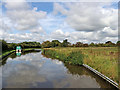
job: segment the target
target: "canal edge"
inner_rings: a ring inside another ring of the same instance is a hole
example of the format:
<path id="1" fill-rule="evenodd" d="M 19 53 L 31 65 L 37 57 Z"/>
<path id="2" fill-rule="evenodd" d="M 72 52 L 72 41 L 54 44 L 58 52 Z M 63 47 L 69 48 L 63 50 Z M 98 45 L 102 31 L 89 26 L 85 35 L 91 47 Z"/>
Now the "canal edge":
<path id="1" fill-rule="evenodd" d="M 111 79 L 101 73 L 89 66 L 85 64 L 83 64 L 83 66 L 96 74 L 102 78 L 107 81 L 114 86 L 119 89 L 120 89 L 118 83 L 115 82 Z"/>
<path id="2" fill-rule="evenodd" d="M 13 51 L 5 55 L 0 58 L 0 61 L 11 54 L 15 52 L 16 51 Z"/>
<path id="3" fill-rule="evenodd" d="M 1 60 L 8 56 L 17 51 L 13 51 L 9 53 L 1 57 L 0 56 L 0 61 L 3 61 Z M 23 50 L 26 51 L 31 51 L 36 50 L 39 51 L 37 50 L 41 51 L 41 49 L 27 49 L 29 50 L 25 49 Z"/>

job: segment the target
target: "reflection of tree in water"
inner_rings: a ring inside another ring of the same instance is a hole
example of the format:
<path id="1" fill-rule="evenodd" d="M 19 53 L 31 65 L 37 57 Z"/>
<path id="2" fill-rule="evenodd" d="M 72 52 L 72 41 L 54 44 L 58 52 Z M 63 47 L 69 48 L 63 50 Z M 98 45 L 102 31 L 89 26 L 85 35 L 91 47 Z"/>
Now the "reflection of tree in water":
<path id="1" fill-rule="evenodd" d="M 2 52 L 0 48 L 0 55 L 2 55 Z"/>
<path id="2" fill-rule="evenodd" d="M 68 64 L 64 64 L 68 70 L 68 73 L 75 75 L 77 74 L 82 75 L 83 75 L 83 67 L 79 66 L 70 65 Z"/>
<path id="3" fill-rule="evenodd" d="M 36 53 L 41 51 L 33 50 L 31 51 L 24 51 L 23 50 L 22 55 L 24 55 L 31 53 Z"/>
<path id="4" fill-rule="evenodd" d="M 19 57 L 15 54 L 17 53 L 12 53 L 12 54 L 8 56 L 3 59 L 2 58 L 2 62 L 0 62 L 0 66 L 5 65 L 8 58 L 16 59 L 14 58 Z M 34 51 L 24 51 L 20 54 L 23 55 L 25 55 L 31 53 L 36 53 L 41 51 L 37 51 L 33 50 Z"/>
<path id="5" fill-rule="evenodd" d="M 103 79 L 89 70 L 82 66 L 74 66 L 74 65 L 64 64 L 68 70 L 68 73 L 72 74 L 72 75 L 85 75 L 90 77 L 96 80 L 99 85 L 101 86 L 101 88 L 106 88 L 107 89 L 107 88 L 113 88 L 113 90 L 117 88 L 113 87 L 111 84 L 104 80 Z M 106 88 L 106 87 L 108 87 Z"/>
<path id="6" fill-rule="evenodd" d="M 93 77 L 98 83 L 101 87 L 101 88 L 105 88 L 103 89 L 107 90 L 107 88 L 112 88 L 112 90 L 116 89 L 114 90 L 118 89 L 105 80 L 97 75 L 91 71 L 85 68 L 87 70 L 83 70 L 87 72 L 85 73 L 88 73 L 89 77 L 90 75 L 92 79 Z"/>
<path id="7" fill-rule="evenodd" d="M 10 56 L 6 57 L 3 59 L 2 58 L 2 63 L 1 61 L 0 66 L 4 65 L 5 63 L 6 65 L 6 62 L 9 57 Z"/>

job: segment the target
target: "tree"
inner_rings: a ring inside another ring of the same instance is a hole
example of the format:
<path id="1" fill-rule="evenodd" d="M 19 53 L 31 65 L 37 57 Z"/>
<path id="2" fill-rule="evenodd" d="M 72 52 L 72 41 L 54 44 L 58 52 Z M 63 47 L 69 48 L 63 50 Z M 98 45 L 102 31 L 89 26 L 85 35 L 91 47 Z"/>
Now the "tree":
<path id="1" fill-rule="evenodd" d="M 77 44 L 72 44 L 71 47 L 75 47 L 76 45 Z"/>
<path id="2" fill-rule="evenodd" d="M 2 43 L 1 46 L 2 44 L 1 48 L 2 46 L 2 51 L 4 51 L 8 49 L 8 46 L 5 40 L 1 40 L 3 41 L 0 41 Z"/>
<path id="3" fill-rule="evenodd" d="M 119 46 L 120 46 L 120 41 L 117 41 L 116 45 Z"/>
<path id="4" fill-rule="evenodd" d="M 78 42 L 74 45 L 77 47 L 82 47 L 83 45 L 83 43 L 82 42 Z"/>
<path id="5" fill-rule="evenodd" d="M 111 44 L 112 42 L 111 41 L 107 41 L 107 42 L 104 43 L 106 44 Z"/>
<path id="6" fill-rule="evenodd" d="M 84 46 L 82 47 L 88 47 L 88 44 L 86 43 L 82 45 Z"/>
<path id="7" fill-rule="evenodd" d="M 45 41 L 42 43 L 42 47 L 45 48 L 50 48 L 52 46 L 50 41 Z"/>
<path id="8" fill-rule="evenodd" d="M 57 40 L 52 40 L 51 45 L 53 47 L 61 46 L 60 45 L 61 43 Z"/>
<path id="9" fill-rule="evenodd" d="M 96 45 L 92 42 L 89 46 L 93 47 L 94 46 Z"/>
<path id="10" fill-rule="evenodd" d="M 8 43 L 8 49 L 11 50 L 15 49 L 17 45 L 16 43 Z"/>
<path id="11" fill-rule="evenodd" d="M 70 44 L 66 38 L 65 40 L 63 40 L 62 46 L 65 47 L 66 47 Z"/>
<path id="12" fill-rule="evenodd" d="M 38 42 L 23 42 L 18 44 L 23 48 L 41 48 L 41 44 Z"/>
<path id="13" fill-rule="evenodd" d="M 104 46 L 111 47 L 116 45 L 110 41 L 108 41 L 104 44 L 106 45 Z"/>
<path id="14" fill-rule="evenodd" d="M 102 43 L 98 43 L 98 45 L 97 43 L 98 47 L 103 47 L 105 45 Z"/>

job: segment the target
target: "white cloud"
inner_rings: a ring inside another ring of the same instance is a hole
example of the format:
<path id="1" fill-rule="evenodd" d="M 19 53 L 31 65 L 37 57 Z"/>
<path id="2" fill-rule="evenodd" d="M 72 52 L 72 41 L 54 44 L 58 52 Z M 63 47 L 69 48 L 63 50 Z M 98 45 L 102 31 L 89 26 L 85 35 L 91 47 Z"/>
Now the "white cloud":
<path id="1" fill-rule="evenodd" d="M 15 25 L 16 26 L 14 26 L 16 30 L 30 30 L 34 28 L 38 27 L 39 23 L 39 21 L 38 23 L 39 19 L 44 18 L 46 16 L 46 12 L 42 11 L 37 11 L 39 12 L 35 11 L 38 9 L 36 8 L 35 7 L 32 11 L 30 8 L 30 5 L 26 2 L 23 0 L 20 2 L 7 2 L 6 1 L 5 6 L 7 9 L 7 15 L 12 21 Z"/>
<path id="2" fill-rule="evenodd" d="M 16 9 L 17 10 L 26 9 L 30 8 L 28 4 L 27 5 L 26 0 L 7 0 L 3 2 L 7 3 L 5 5 L 7 9 L 11 10 Z"/>
<path id="3" fill-rule="evenodd" d="M 64 33 L 61 29 L 59 29 L 55 31 L 50 34 L 49 37 L 52 39 L 56 39 L 62 41 L 65 39 L 68 39 L 69 35 L 69 32 Z"/>
<path id="4" fill-rule="evenodd" d="M 14 42 L 33 41 L 37 41 L 42 42 L 46 40 L 50 40 L 57 39 L 61 41 L 65 40 L 63 39 L 67 39 L 71 42 L 74 43 L 80 41 L 85 43 L 96 42 L 105 42 L 109 40 L 116 42 L 117 40 L 118 34 L 118 30 L 117 26 L 118 22 L 117 16 L 118 16 L 117 12 L 118 13 L 117 9 L 110 8 L 103 8 L 103 6 L 108 5 L 110 5 L 110 3 L 60 3 L 55 3 L 54 6 L 54 12 L 49 14 L 43 11 L 38 11 L 36 6 L 31 11 L 31 8 L 29 4 L 23 0 L 20 3 L 16 2 L 7 2 L 5 6 L 6 6 L 7 9 L 6 14 L 0 22 L 1 26 L 2 25 L 1 22 L 3 22 L 3 25 L 1 30 L 0 31 L 0 38 L 3 38 L 9 42 Z M 22 33 L 16 33 L 12 32 L 12 30 L 13 28 L 17 30 L 22 31 L 24 32 Z M 62 17 L 58 12 L 59 12 L 66 17 Z M 29 33 L 27 32 L 24 33 L 25 30 L 29 30 Z"/>
<path id="5" fill-rule="evenodd" d="M 12 32 L 10 31 L 12 24 L 10 23 L 10 19 L 4 16 L 5 17 L 0 16 L 0 39 L 6 38 L 8 36 L 8 32 Z"/>
<path id="6" fill-rule="evenodd" d="M 49 40 L 57 39 L 61 41 L 65 40 L 63 39 L 68 39 L 71 43 L 75 43 L 79 41 L 85 43 L 89 43 L 93 42 L 98 43 L 99 42 L 103 42 L 103 43 L 109 40 L 110 40 L 115 43 L 116 43 L 117 39 L 118 41 L 118 35 L 117 37 L 118 33 L 118 30 L 113 30 L 109 27 L 105 27 L 103 30 L 99 31 L 90 32 L 78 31 L 71 32 L 71 33 L 67 31 L 65 32 L 64 32 L 61 30 L 60 29 L 53 32 L 49 35 L 50 39 Z"/>
<path id="7" fill-rule="evenodd" d="M 76 2 L 78 3 L 61 3 L 63 4 L 55 3 L 54 6 L 54 13 L 56 14 L 58 12 L 63 13 L 61 14 L 66 15 L 66 21 L 70 26 L 76 30 L 81 31 L 94 31 L 103 29 L 104 27 L 108 27 L 108 26 L 112 28 L 116 29 L 117 23 L 117 14 L 118 10 L 112 8 L 106 9 L 108 8 L 103 8 L 104 5 L 109 5 L 109 3 L 80 3 Z"/>
<path id="8" fill-rule="evenodd" d="M 32 31 L 30 32 L 35 33 L 45 33 L 42 27 L 38 27 L 30 30 Z"/>
<path id="9" fill-rule="evenodd" d="M 31 6 L 24 0 L 20 0 L 12 2 L 8 2 L 10 1 L 8 0 L 5 3 L 4 1 L 5 8 L 6 6 L 6 12 L 2 15 L 4 16 L 0 16 L 1 17 L 3 17 L 0 20 L 0 39 L 4 39 L 8 42 L 14 42 L 31 41 L 40 41 L 40 43 L 44 39 L 41 34 L 45 33 L 41 26 L 40 27 L 39 21 L 40 19 L 45 18 L 46 14 L 46 12 L 42 11 L 36 11 L 37 9 L 35 6 L 31 11 Z M 27 30 L 30 31 L 29 33 L 25 32 L 23 32 Z"/>
<path id="10" fill-rule="evenodd" d="M 103 34 L 107 36 L 113 37 L 117 37 L 118 35 L 118 30 L 113 30 L 109 27 L 105 27 L 101 32 Z"/>
<path id="11" fill-rule="evenodd" d="M 69 26 L 70 25 L 74 30 L 76 30 L 75 32 L 71 32 L 69 35 L 68 39 L 73 43 L 79 41 L 86 43 L 95 42 L 105 42 L 109 40 L 110 40 L 114 42 L 118 41 L 117 40 L 118 34 L 118 9 L 115 9 L 110 7 L 111 3 L 82 3 L 76 2 L 78 3 L 54 3 L 54 9 L 53 13 L 57 15 L 57 14 L 61 13 L 61 14 L 66 16 L 66 18 L 65 20 Z M 65 37 L 63 33 L 61 36 Z M 109 8 L 104 8 L 107 7 Z"/>

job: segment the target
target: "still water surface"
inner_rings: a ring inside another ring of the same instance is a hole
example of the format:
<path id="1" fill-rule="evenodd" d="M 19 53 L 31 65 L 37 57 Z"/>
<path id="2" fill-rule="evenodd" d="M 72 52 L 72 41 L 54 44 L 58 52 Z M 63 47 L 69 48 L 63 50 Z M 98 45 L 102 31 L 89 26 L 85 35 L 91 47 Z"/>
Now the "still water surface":
<path id="1" fill-rule="evenodd" d="M 14 53 L 8 57 L 4 60 L 3 65 L 1 65 L 2 69 L 2 78 L 3 88 L 114 88 L 110 84 L 99 77 L 87 69 L 81 66 L 74 66 L 65 64 L 62 62 L 58 60 L 45 57 L 42 54 L 41 56 L 41 52 L 29 52 L 25 53 L 24 51 L 21 56 L 17 57 L 15 53 Z"/>

